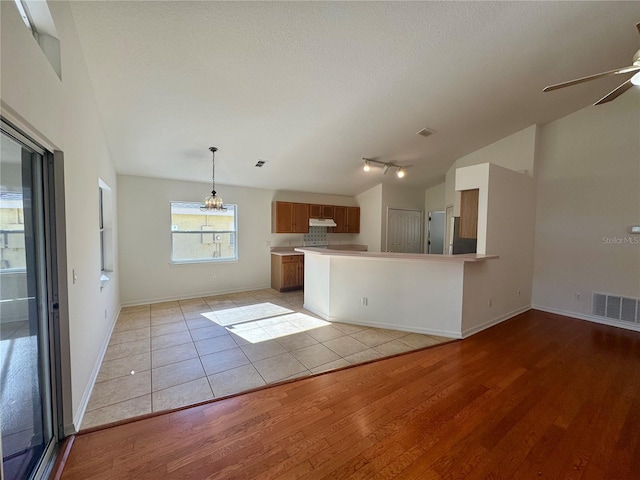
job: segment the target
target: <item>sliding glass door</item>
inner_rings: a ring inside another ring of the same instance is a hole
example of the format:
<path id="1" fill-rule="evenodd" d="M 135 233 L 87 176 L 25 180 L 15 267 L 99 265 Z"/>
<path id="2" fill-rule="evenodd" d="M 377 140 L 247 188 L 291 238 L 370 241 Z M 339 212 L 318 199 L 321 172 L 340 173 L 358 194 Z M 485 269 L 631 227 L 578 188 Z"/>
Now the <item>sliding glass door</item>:
<path id="1" fill-rule="evenodd" d="M 52 347 L 53 325 L 50 319 L 50 305 L 47 280 L 48 265 L 51 259 L 45 228 L 45 214 L 47 206 L 45 179 L 47 163 L 47 153 L 3 122 L 1 138 L 0 177 L 0 416 L 2 467 L 5 480 L 28 479 L 40 474 L 45 465 L 45 460 L 55 444 L 57 434 L 52 387 Z"/>

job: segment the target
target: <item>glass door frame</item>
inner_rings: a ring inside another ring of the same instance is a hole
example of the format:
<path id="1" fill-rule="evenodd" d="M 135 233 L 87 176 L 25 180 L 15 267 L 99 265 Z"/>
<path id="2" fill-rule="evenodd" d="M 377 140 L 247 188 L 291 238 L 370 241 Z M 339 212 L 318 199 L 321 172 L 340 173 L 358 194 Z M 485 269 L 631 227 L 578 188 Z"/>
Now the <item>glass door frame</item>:
<path id="1" fill-rule="evenodd" d="M 39 361 L 39 376 L 43 385 L 42 400 L 47 402 L 49 406 L 44 413 L 51 426 L 51 438 L 31 478 L 47 478 L 53 467 L 60 442 L 65 436 L 64 424 L 72 424 L 70 420 L 70 363 L 69 352 L 67 288 L 66 283 L 66 247 L 64 205 L 63 157 L 61 152 L 52 153 L 34 141 L 11 124 L 4 117 L 0 117 L 0 126 L 3 134 L 32 150 L 42 157 L 42 162 L 36 170 L 32 161 L 33 172 L 31 188 L 35 195 L 39 196 L 42 219 L 36 240 L 38 256 L 44 256 L 38 276 L 39 313 L 41 325 L 44 323 L 46 335 L 39 338 L 40 350 L 46 357 Z M 48 361 L 48 367 L 43 364 Z"/>

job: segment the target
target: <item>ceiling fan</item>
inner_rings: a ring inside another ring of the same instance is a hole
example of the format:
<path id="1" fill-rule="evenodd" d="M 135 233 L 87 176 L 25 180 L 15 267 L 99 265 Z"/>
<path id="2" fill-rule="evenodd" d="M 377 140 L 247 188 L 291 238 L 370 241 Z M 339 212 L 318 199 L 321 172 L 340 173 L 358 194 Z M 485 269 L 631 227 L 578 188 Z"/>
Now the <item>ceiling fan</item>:
<path id="1" fill-rule="evenodd" d="M 640 72 L 640 49 L 633 55 L 633 65 L 589 76 L 561 83 L 545 87 L 542 91 L 547 92 L 597 79 L 603 77 L 607 76 L 624 74 L 636 72 Z M 598 105 L 612 101 L 634 85 L 640 85 L 640 73 L 635 73 L 635 75 L 623 83 L 593 104 Z M 636 26 L 640 34 L 640 22 Z"/>

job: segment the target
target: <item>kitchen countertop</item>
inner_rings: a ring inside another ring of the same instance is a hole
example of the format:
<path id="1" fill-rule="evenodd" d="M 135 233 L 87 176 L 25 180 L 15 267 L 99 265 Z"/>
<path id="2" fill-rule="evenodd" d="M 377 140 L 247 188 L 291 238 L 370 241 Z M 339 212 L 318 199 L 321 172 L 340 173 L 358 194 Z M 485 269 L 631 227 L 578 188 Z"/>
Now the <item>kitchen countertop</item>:
<path id="1" fill-rule="evenodd" d="M 270 251 L 271 255 L 280 256 L 285 256 L 300 255 L 304 255 L 304 253 L 295 251 L 296 250 L 286 250 L 282 251 Z"/>
<path id="2" fill-rule="evenodd" d="M 367 252 L 367 245 L 353 244 L 335 244 L 333 245 L 329 245 L 325 248 L 315 248 L 315 250 L 337 252 L 335 251 L 350 252 Z M 304 253 L 296 250 L 299 249 L 313 248 L 309 247 L 298 246 L 298 247 L 293 246 L 291 247 L 272 247 L 271 252 L 272 255 L 281 256 L 300 255 L 304 255 Z"/>
<path id="3" fill-rule="evenodd" d="M 349 251 L 307 247 L 295 247 L 296 252 L 321 255 L 338 256 L 344 256 L 356 258 L 365 258 L 385 260 L 415 261 L 456 262 L 481 262 L 486 260 L 497 259 L 498 255 L 467 254 L 451 255 L 420 254 L 410 253 L 373 252 L 363 251 Z"/>

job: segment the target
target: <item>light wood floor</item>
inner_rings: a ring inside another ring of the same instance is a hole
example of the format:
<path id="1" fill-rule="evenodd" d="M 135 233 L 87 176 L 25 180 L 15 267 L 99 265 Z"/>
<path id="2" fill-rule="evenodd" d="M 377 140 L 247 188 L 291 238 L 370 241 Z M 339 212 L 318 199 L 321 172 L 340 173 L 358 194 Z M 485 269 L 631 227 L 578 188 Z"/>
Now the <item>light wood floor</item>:
<path id="1" fill-rule="evenodd" d="M 534 478 L 629 479 L 640 478 L 640 334 L 532 310 L 470 338 L 362 366 L 351 368 L 128 424 L 76 436 L 62 479 L 117 479 L 214 478 L 253 479 L 390 478 L 421 479 Z"/>

